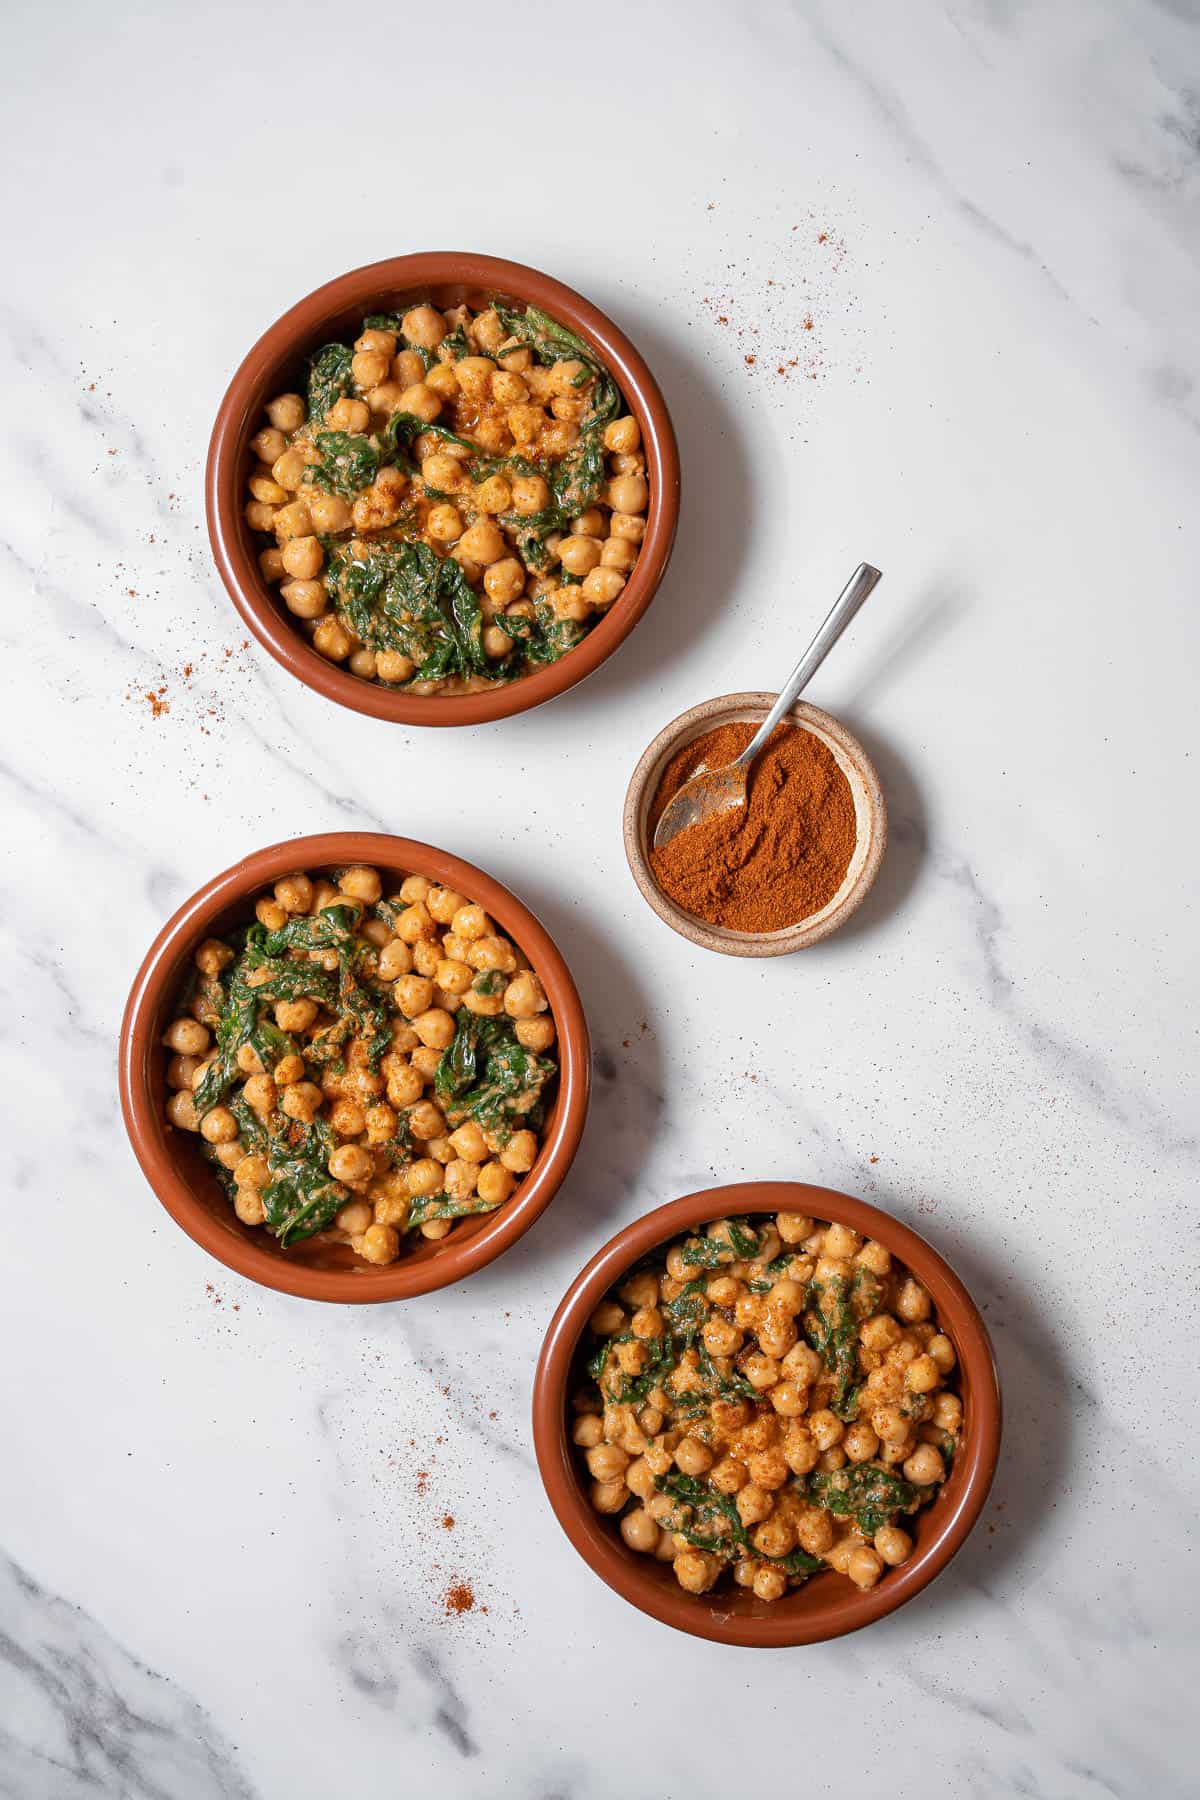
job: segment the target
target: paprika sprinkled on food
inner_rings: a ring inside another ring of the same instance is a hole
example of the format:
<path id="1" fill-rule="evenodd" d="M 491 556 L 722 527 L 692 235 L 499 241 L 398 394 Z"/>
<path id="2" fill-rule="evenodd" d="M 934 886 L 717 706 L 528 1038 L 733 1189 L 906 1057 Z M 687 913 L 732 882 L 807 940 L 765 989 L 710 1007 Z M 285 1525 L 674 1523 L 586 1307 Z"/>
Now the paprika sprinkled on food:
<path id="1" fill-rule="evenodd" d="M 692 825 L 650 856 L 656 882 L 677 905 L 710 923 L 740 932 L 761 933 L 785 929 L 819 913 L 841 888 L 856 842 L 856 817 L 852 789 L 829 747 L 805 728 L 781 724 L 749 770 L 746 804 Z M 725 724 L 692 742 L 669 761 L 652 804 L 649 825 L 651 834 L 667 803 L 688 779 L 705 767 L 715 769 L 730 763 L 746 748 L 757 727 L 751 722 Z"/>

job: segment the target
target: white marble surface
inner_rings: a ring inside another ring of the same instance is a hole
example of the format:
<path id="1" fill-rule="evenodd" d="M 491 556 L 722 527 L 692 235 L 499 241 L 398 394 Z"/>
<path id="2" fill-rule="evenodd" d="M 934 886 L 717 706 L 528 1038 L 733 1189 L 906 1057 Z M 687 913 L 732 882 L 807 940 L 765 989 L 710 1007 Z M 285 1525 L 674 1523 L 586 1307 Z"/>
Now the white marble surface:
<path id="1" fill-rule="evenodd" d="M 940 4 L 506 6 L 354 11 L 14 1 L 5 11 L 4 551 L 4 1089 L 10 1101 L 0 1602 L 0 1793 L 26 1800 L 433 1795 L 712 1800 L 784 1781 L 815 1794 L 1177 1798 L 1194 1790 L 1195 1479 L 1185 1432 L 1194 1373 L 1196 500 L 1200 455 L 1200 25 L 1193 0 L 953 0 Z M 296 686 L 244 637 L 209 567 L 200 468 L 215 404 L 247 343 L 299 294 L 360 261 L 431 245 L 466 245 L 546 266 L 596 299 L 642 344 L 675 409 L 687 484 L 679 548 L 660 598 L 622 654 L 571 697 L 508 725 L 426 736 L 349 715 Z M 356 822 L 440 840 L 509 879 L 560 935 L 590 1009 L 600 1079 L 582 1156 L 548 1216 L 509 1256 L 462 1288 L 406 1307 L 330 1310 L 263 1293 L 212 1265 L 164 1216 L 126 1149 L 114 1089 L 114 1040 L 129 977 L 162 918 L 209 875 L 263 841 Z M 582 1566 L 544 1506 L 525 1423 L 541 1328 L 570 1276 L 618 1223 L 691 1187 L 740 1176 L 805 1176 L 869 1196 L 922 1229 L 974 1285 L 995 1334 L 1009 1414 L 1004 1459 L 986 1520 L 943 1579 L 888 1623 L 829 1647 L 759 1656 L 679 1639 L 630 1611 Z M 813 689 L 878 755 L 894 830 L 880 885 L 857 923 L 825 947 L 761 967 L 696 954 L 644 909 L 622 862 L 618 810 L 631 762 L 664 721 L 708 693 L 770 685 L 860 556 L 888 578 Z M 470 1580 L 489 1612 L 444 1619 L 439 1595 L 453 1576 Z"/>

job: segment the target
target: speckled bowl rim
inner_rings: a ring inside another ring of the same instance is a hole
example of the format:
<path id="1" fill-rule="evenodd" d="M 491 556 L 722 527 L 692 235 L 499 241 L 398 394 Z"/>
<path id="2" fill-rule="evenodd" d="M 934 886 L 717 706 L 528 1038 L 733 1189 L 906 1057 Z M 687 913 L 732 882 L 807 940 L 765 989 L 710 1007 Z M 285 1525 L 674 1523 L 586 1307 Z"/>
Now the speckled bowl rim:
<path id="1" fill-rule="evenodd" d="M 118 1066 L 122 1112 L 133 1151 L 151 1187 L 175 1222 L 218 1262 L 261 1285 L 306 1299 L 338 1303 L 370 1303 L 411 1298 L 458 1281 L 491 1262 L 526 1232 L 553 1199 L 569 1169 L 581 1140 L 589 1102 L 591 1063 L 589 1034 L 582 1004 L 565 960 L 542 924 L 510 890 L 466 860 L 420 841 L 389 835 L 345 831 L 288 840 L 253 852 L 208 882 L 174 913 L 153 941 L 134 981 L 121 1025 Z M 224 1212 L 199 1199 L 173 1151 L 152 1074 L 152 1060 L 164 1054 L 158 1040 L 192 951 L 226 910 L 294 869 L 316 870 L 354 863 L 422 873 L 479 901 L 526 954 L 543 983 L 558 1032 L 558 1090 L 538 1159 L 512 1200 L 489 1216 L 461 1221 L 443 1241 L 427 1241 L 389 1266 L 332 1270 L 311 1268 L 255 1241 L 259 1234 L 239 1224 L 226 1202 Z"/>
<path id="2" fill-rule="evenodd" d="M 623 332 L 587 299 L 554 278 L 519 263 L 460 251 L 430 251 L 380 261 L 351 271 L 321 286 L 289 309 L 263 335 L 243 359 L 221 403 L 211 436 L 206 473 L 206 511 L 212 552 L 223 583 L 239 614 L 264 648 L 293 676 L 325 697 L 364 714 L 399 724 L 448 727 L 480 724 L 524 712 L 567 691 L 600 666 L 632 631 L 658 590 L 670 556 L 679 517 L 680 469 L 675 435 L 663 396 L 644 359 Z M 444 698 L 406 694 L 352 675 L 319 655 L 298 630 L 257 567 L 258 548 L 242 514 L 249 439 L 259 427 L 262 408 L 291 364 L 340 330 L 345 314 L 411 302 L 449 288 L 506 297 L 543 308 L 592 343 L 619 384 L 641 428 L 651 493 L 645 535 L 636 566 L 620 596 L 577 648 L 553 664 L 509 684 L 477 694 Z"/>
<path id="3" fill-rule="evenodd" d="M 629 868 L 643 897 L 663 922 L 689 941 L 722 954 L 743 957 L 768 957 L 788 954 L 821 941 L 840 928 L 862 904 L 878 872 L 887 842 L 887 811 L 877 771 L 859 740 L 837 718 L 806 702 L 797 702 L 785 717 L 802 726 L 814 726 L 835 744 L 861 781 L 865 800 L 867 841 L 865 855 L 856 876 L 832 905 L 811 919 L 773 933 L 746 934 L 714 926 L 677 906 L 659 887 L 649 862 L 646 822 L 664 769 L 673 754 L 707 730 L 748 713 L 764 719 L 777 696 L 768 692 L 750 691 L 711 698 L 686 710 L 664 727 L 643 753 L 630 778 L 623 810 L 623 838 Z M 857 847 L 863 842 L 863 820 L 858 817 Z"/>
<path id="4" fill-rule="evenodd" d="M 821 1186 L 793 1182 L 742 1182 L 699 1191 L 659 1207 L 621 1230 L 598 1251 L 569 1287 L 548 1328 L 534 1379 L 532 1418 L 536 1457 L 549 1502 L 568 1538 L 596 1575 L 633 1606 L 669 1627 L 715 1642 L 754 1648 L 777 1648 L 826 1641 L 869 1625 L 911 1600 L 945 1568 L 976 1524 L 989 1492 L 999 1456 L 1002 1414 L 998 1375 L 986 1326 L 962 1282 L 937 1251 L 908 1227 L 869 1203 Z M 847 1225 L 881 1242 L 925 1284 L 957 1349 L 964 1410 L 964 1441 L 938 1497 L 911 1522 L 917 1546 L 909 1561 L 866 1592 L 829 1570 L 778 1602 L 766 1603 L 737 1588 L 697 1597 L 680 1590 L 669 1568 L 626 1548 L 612 1522 L 595 1513 L 586 1495 L 586 1473 L 568 1435 L 568 1399 L 576 1350 L 591 1313 L 609 1289 L 637 1260 L 676 1235 L 730 1214 L 795 1211 Z"/>

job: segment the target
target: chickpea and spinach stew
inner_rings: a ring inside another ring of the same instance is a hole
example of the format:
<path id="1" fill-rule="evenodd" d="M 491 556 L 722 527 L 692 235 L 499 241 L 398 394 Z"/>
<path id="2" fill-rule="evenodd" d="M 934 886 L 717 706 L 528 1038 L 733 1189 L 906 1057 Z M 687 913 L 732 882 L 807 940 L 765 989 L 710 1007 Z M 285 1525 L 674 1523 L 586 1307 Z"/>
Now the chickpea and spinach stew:
<path id="1" fill-rule="evenodd" d="M 400 314 L 368 314 L 353 345 L 328 343 L 310 359 L 306 392 L 276 395 L 250 447 L 255 457 L 244 516 L 252 529 L 275 537 L 258 562 L 320 654 L 361 677 L 421 695 L 470 693 L 518 678 L 569 653 L 619 596 L 638 558 L 649 494 L 639 428 L 610 374 L 580 337 L 534 307 L 439 310 L 425 302 Z"/>
<path id="2" fill-rule="evenodd" d="M 711 1590 L 727 1572 L 762 1601 L 775 1601 L 825 1568 L 841 1572 L 864 1591 L 909 1557 L 914 1543 L 903 1523 L 936 1496 L 960 1442 L 963 1402 L 948 1386 L 957 1362 L 953 1344 L 934 1319 L 930 1295 L 883 1247 L 843 1225 L 783 1212 L 772 1219 L 726 1218 L 651 1254 L 619 1285 L 592 1314 L 584 1384 L 575 1395 L 573 1435 L 591 1478 L 591 1503 L 599 1513 L 616 1516 L 626 1546 L 672 1564 L 678 1584 L 697 1595 Z"/>
<path id="3" fill-rule="evenodd" d="M 494 1211 L 505 1203 L 534 1164 L 556 1062 L 549 1055 L 557 1037 L 541 982 L 520 951 L 470 897 L 411 873 L 387 899 L 377 870 L 357 865 L 327 878 L 299 872 L 285 876 L 256 901 L 254 923 L 201 944 L 163 1043 L 168 1053 L 166 1119 L 176 1128 L 197 1134 L 243 1225 L 264 1227 L 285 1247 L 323 1233 L 326 1242 L 347 1244 L 369 1264 L 391 1264 L 409 1234 L 440 1240 L 460 1217 Z"/>

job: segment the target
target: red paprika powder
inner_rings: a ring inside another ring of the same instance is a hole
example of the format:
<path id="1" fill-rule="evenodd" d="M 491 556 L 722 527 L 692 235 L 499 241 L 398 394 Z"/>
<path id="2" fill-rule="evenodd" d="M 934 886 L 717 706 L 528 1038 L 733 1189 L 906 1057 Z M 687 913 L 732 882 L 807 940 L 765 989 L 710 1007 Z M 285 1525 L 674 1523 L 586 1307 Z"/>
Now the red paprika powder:
<path id="1" fill-rule="evenodd" d="M 662 849 L 651 851 L 651 866 L 660 887 L 679 907 L 715 925 L 747 933 L 771 932 L 793 926 L 821 911 L 842 886 L 856 842 L 855 804 L 849 784 L 830 749 L 812 731 L 783 723 L 754 762 L 747 780 L 747 803 L 687 828 Z M 652 804 L 649 825 L 651 835 L 664 808 L 681 786 L 703 767 L 715 769 L 731 762 L 746 748 L 757 726 L 741 722 L 725 724 L 703 735 L 674 756 L 667 765 Z"/>

